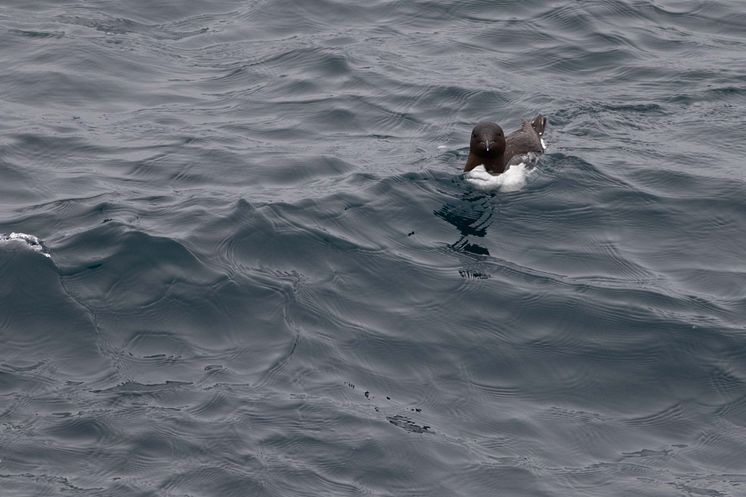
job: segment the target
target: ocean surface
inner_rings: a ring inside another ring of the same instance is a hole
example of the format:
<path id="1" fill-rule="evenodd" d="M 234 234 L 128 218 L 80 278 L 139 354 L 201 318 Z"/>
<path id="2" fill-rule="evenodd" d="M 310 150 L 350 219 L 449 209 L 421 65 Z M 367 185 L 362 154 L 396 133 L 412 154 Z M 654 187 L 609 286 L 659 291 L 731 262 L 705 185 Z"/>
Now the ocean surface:
<path id="1" fill-rule="evenodd" d="M 0 12 L 0 491 L 1 497 L 484 496 L 513 497 L 746 496 L 746 4 L 739 0 L 394 1 L 290 0 L 4 0 Z M 474 189 L 462 173 L 473 123 L 489 118 L 511 131 L 540 112 L 548 117 L 546 155 L 512 188 Z"/>

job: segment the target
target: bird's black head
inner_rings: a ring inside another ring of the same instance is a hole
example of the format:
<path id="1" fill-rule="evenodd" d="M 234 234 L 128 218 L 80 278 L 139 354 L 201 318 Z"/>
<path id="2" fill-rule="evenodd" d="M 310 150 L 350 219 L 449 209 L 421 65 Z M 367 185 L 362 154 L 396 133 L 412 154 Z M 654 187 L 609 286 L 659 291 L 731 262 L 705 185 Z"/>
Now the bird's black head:
<path id="1" fill-rule="evenodd" d="M 504 133 L 501 127 L 495 123 L 491 122 L 480 122 L 474 128 L 471 135 L 470 148 L 470 152 L 480 157 L 494 157 L 500 155 L 504 152 L 506 144 Z"/>
<path id="2" fill-rule="evenodd" d="M 464 171 L 470 171 L 480 164 L 484 165 L 486 171 L 494 174 L 498 174 L 504 171 L 505 166 L 504 161 L 504 155 L 506 147 L 506 141 L 504 133 L 501 127 L 495 123 L 485 121 L 477 124 L 474 128 L 471 135 L 469 155 L 466 163 L 464 167 Z"/>

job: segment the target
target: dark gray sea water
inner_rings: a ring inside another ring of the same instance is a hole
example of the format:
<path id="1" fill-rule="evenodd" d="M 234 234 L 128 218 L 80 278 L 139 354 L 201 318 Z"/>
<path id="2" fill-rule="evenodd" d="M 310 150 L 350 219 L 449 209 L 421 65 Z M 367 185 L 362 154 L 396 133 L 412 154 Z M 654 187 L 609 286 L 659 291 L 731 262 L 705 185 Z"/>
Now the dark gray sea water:
<path id="1" fill-rule="evenodd" d="M 4 497 L 48 496 L 185 497 L 278 496 L 686 496 L 746 496 L 746 3 L 739 0 L 430 1 L 254 0 L 4 0 L 0 12 L 0 296 L 0 494 Z M 546 156 L 516 191 L 476 191 L 461 175 L 473 123 L 492 118 L 509 131 L 540 111 L 548 117 Z M 11 232 L 35 235 L 40 242 L 9 239 Z"/>

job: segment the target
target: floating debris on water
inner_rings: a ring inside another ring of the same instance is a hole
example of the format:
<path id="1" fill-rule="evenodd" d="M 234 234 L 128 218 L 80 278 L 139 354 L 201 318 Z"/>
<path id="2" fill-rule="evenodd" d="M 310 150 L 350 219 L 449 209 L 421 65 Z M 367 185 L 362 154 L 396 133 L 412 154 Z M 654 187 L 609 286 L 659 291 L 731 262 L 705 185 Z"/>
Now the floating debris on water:
<path id="1" fill-rule="evenodd" d="M 0 242 L 16 242 L 23 243 L 32 250 L 41 254 L 46 257 L 51 258 L 51 257 L 42 240 L 35 236 L 29 234 L 13 232 L 9 234 L 0 234 Z"/>

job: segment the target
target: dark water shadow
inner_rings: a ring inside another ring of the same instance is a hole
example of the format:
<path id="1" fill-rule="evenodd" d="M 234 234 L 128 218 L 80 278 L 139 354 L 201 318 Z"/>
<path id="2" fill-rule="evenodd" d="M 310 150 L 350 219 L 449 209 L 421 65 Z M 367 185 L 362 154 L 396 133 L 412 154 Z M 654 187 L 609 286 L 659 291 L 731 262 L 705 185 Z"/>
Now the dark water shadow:
<path id="1" fill-rule="evenodd" d="M 438 209 L 432 212 L 435 216 L 447 222 L 456 228 L 460 236 L 455 242 L 448 245 L 453 250 L 481 256 L 490 256 L 489 250 L 472 239 L 477 238 L 484 238 L 495 217 L 496 207 L 494 194 L 471 191 L 467 191 L 454 201 L 446 202 Z"/>

